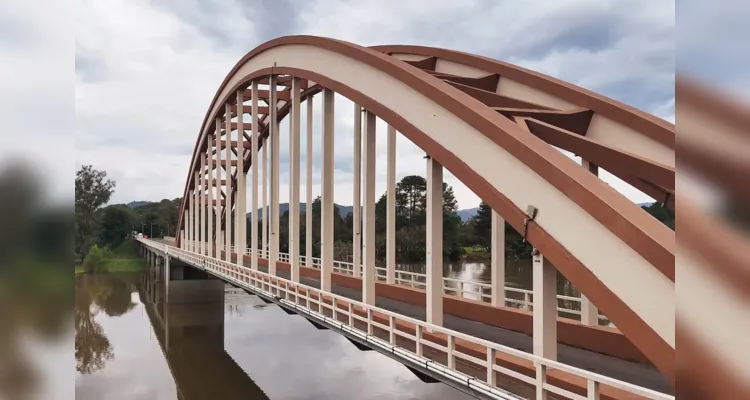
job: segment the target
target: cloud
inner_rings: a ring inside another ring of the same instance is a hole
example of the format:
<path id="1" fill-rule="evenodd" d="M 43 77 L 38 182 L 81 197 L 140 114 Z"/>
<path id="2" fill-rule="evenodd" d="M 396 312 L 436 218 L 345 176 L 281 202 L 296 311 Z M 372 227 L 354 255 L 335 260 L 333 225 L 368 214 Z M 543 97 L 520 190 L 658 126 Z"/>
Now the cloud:
<path id="1" fill-rule="evenodd" d="M 457 49 L 519 64 L 574 83 L 667 118 L 674 114 L 667 104 L 673 99 L 674 57 L 673 53 L 674 5 L 650 1 L 548 0 L 529 2 L 468 1 L 458 2 L 432 0 L 361 2 L 334 0 L 260 2 L 256 5 L 241 1 L 120 0 L 107 2 L 81 1 L 78 8 L 76 38 L 76 165 L 93 163 L 119 181 L 113 201 L 156 200 L 181 196 L 192 149 L 208 105 L 222 79 L 241 56 L 264 41 L 281 35 L 306 34 L 334 37 L 363 45 L 388 44 L 419 44 Z M 335 115 L 335 158 L 336 202 L 351 205 L 353 145 L 351 133 L 353 104 L 337 95 Z M 425 173 L 423 152 L 404 138 L 398 138 L 397 176 Z M 321 116 L 318 97 L 314 122 L 314 194 L 319 193 Z M 480 200 L 447 172 L 445 180 L 454 187 L 460 208 L 475 207 Z M 377 166 L 385 165 L 386 125 L 378 121 Z M 282 122 L 281 160 L 288 160 L 287 124 Z M 281 201 L 288 199 L 288 167 L 282 166 Z M 379 167 L 376 176 L 378 193 L 385 189 L 385 172 Z M 625 193 L 636 201 L 643 201 L 642 193 Z M 303 156 L 306 148 L 304 134 L 301 149 Z M 306 121 L 303 110 L 302 133 Z"/>
<path id="2" fill-rule="evenodd" d="M 74 173 L 72 157 L 73 147 L 72 139 L 74 107 L 73 98 L 74 84 L 71 78 L 73 66 L 73 37 L 66 9 L 55 6 L 37 8 L 33 3 L 20 2 L 4 2 L 0 14 L 0 59 L 8 61 L 0 64 L 0 87 L 2 91 L 0 98 L 0 118 L 3 122 L 0 138 L 0 159 L 3 163 L 20 161 L 29 163 L 45 182 L 44 189 L 56 201 L 72 200 L 73 192 L 71 183 Z"/>
<path id="3" fill-rule="evenodd" d="M 681 71 L 703 80 L 725 91 L 730 92 L 745 100 L 750 100 L 750 74 L 747 66 L 750 59 L 750 47 L 741 44 L 743 39 L 747 37 L 748 31 L 747 17 L 750 13 L 750 2 L 742 0 L 728 0 L 717 3 L 695 0 L 681 0 L 679 11 L 680 24 L 687 28 L 679 30 L 676 36 L 677 44 L 676 58 Z"/>

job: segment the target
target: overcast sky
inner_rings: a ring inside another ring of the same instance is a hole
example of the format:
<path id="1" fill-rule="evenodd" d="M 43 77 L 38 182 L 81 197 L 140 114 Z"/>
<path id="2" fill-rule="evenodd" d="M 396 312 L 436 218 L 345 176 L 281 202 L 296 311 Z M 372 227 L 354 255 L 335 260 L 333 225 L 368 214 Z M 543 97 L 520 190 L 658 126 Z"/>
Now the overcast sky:
<path id="1" fill-rule="evenodd" d="M 79 1 L 75 14 L 75 169 L 86 163 L 105 170 L 118 183 L 113 203 L 181 197 L 190 157 L 204 114 L 219 84 L 241 56 L 256 46 L 279 35 L 304 34 L 328 36 L 364 45 L 389 44 L 416 44 L 449 48 L 490 57 L 528 67 L 601 93 L 664 118 L 674 121 L 674 3 L 667 1 L 641 0 L 606 1 L 598 0 L 471 1 L 417 0 L 380 0 L 371 2 L 324 0 L 289 1 L 199 0 L 113 0 L 105 1 Z M 352 204 L 351 143 L 352 106 L 346 99 L 338 98 L 336 107 L 335 170 L 336 203 Z M 399 139 L 397 175 L 424 174 L 425 166 L 421 151 L 403 138 Z M 460 208 L 477 207 L 479 199 L 447 172 L 446 181 L 454 187 Z M 645 195 L 605 175 L 615 187 L 636 202 L 649 200 Z M 378 165 L 383 165 L 385 157 L 385 127 L 378 127 Z M 288 199 L 285 166 L 282 170 L 281 201 Z M 319 138 L 315 139 L 315 178 L 319 180 Z M 378 192 L 384 190 L 385 172 L 377 169 Z M 318 132 L 321 118 L 317 114 L 315 127 Z M 286 153 L 286 143 L 282 138 L 282 153 Z"/>

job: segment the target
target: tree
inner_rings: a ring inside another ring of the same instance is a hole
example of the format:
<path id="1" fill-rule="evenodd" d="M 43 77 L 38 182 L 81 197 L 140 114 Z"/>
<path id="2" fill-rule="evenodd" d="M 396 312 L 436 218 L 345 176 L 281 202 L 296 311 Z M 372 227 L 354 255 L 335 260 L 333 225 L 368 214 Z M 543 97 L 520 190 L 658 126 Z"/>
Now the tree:
<path id="1" fill-rule="evenodd" d="M 675 217 L 674 213 L 660 203 L 652 203 L 652 204 L 645 206 L 640 207 L 655 218 L 663 223 L 673 230 L 675 229 Z"/>
<path id="2" fill-rule="evenodd" d="M 107 179 L 107 172 L 96 170 L 90 165 L 85 165 L 77 172 L 75 182 L 75 207 L 76 225 L 75 250 L 76 254 L 80 255 L 87 251 L 94 239 L 95 227 L 95 214 L 98 209 L 109 201 L 116 185 L 114 181 Z"/>
<path id="3" fill-rule="evenodd" d="M 160 226 L 167 235 L 174 236 L 172 234 L 177 223 L 178 215 L 178 204 L 167 199 L 163 199 L 157 206 L 157 220 Z"/>
<path id="4" fill-rule="evenodd" d="M 153 235 L 157 237 L 164 235 L 172 236 L 176 235 L 175 231 L 177 223 L 178 213 L 179 206 L 181 202 L 181 198 L 170 200 L 165 198 L 159 202 L 148 202 L 133 209 L 136 217 L 133 223 L 134 229 L 147 235 L 152 235 L 152 224 L 153 226 Z M 215 228 L 205 226 L 206 231 L 213 233 Z M 214 212 L 213 207 L 206 207 L 206 212 Z"/>
<path id="5" fill-rule="evenodd" d="M 478 244 L 486 248 L 490 248 L 491 244 L 491 226 L 492 210 L 488 204 L 481 202 L 477 213 L 472 218 L 472 224 L 477 242 L 471 245 Z"/>
<path id="6" fill-rule="evenodd" d="M 411 175 L 403 178 L 397 183 L 395 193 L 396 227 L 396 258 L 402 261 L 423 261 L 425 257 L 426 235 L 426 209 L 427 199 L 426 195 L 427 183 L 425 178 L 417 175 Z M 457 213 L 457 202 L 452 188 L 443 182 L 443 245 L 444 256 L 450 259 L 456 259 L 462 252 L 459 240 L 461 220 Z M 375 207 L 376 253 L 380 259 L 385 256 L 386 236 L 386 210 L 387 193 L 380 197 Z"/>
<path id="7" fill-rule="evenodd" d="M 461 219 L 457 212 L 458 208 L 453 189 L 445 183 L 443 183 L 443 251 L 445 256 L 449 259 L 455 260 L 461 256 L 463 252 L 461 244 L 459 240 L 460 232 Z"/>
<path id="8" fill-rule="evenodd" d="M 99 239 L 99 244 L 113 248 L 121 244 L 132 230 L 133 224 L 136 218 L 135 213 L 128 207 L 124 205 L 111 205 L 101 210 L 98 227 Z"/>
<path id="9" fill-rule="evenodd" d="M 473 229 L 474 237 L 477 242 L 472 244 L 479 244 L 487 248 L 491 248 L 491 227 L 492 209 L 485 203 L 481 201 L 477 214 L 471 219 L 470 223 Z M 528 242 L 524 242 L 522 235 L 506 222 L 504 223 L 505 238 L 505 255 L 520 258 L 525 258 L 530 257 L 532 247 Z"/>
<path id="10" fill-rule="evenodd" d="M 91 374 L 101 369 L 105 366 L 106 362 L 114 358 L 113 349 L 107 337 L 104 333 L 102 326 L 95 320 L 96 310 L 92 310 L 92 297 L 83 279 L 76 279 L 75 284 L 75 332 L 74 347 L 76 363 L 76 371 L 83 374 Z"/>
<path id="11" fill-rule="evenodd" d="M 93 273 L 100 272 L 104 270 L 107 263 L 113 256 L 112 252 L 106 248 L 100 248 L 95 244 L 90 247 L 88 252 L 84 260 L 83 265 L 84 271 L 87 273 Z"/>

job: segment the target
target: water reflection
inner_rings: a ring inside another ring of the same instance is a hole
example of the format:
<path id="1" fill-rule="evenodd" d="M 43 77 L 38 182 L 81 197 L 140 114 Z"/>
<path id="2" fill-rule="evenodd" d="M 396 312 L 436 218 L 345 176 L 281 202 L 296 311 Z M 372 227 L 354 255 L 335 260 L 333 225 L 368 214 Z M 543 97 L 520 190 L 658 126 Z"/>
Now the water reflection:
<path id="1" fill-rule="evenodd" d="M 490 261 L 467 262 L 463 261 L 445 263 L 443 269 L 444 276 L 450 278 L 489 284 L 491 279 L 491 274 Z M 533 283 L 532 259 L 506 259 L 505 270 L 505 279 L 506 287 L 531 290 Z M 557 275 L 557 282 L 558 294 L 575 297 L 581 295 L 566 278 L 558 272 Z M 425 274 L 426 266 L 424 263 L 403 263 L 397 265 L 397 269 Z M 475 285 L 465 284 L 464 288 L 468 291 L 472 289 L 476 290 Z M 448 284 L 452 287 L 458 287 L 453 284 Z"/>
<path id="2" fill-rule="evenodd" d="M 131 299 L 131 293 L 138 278 L 137 274 L 103 274 L 99 275 L 86 275 L 75 278 L 75 305 L 74 322 L 76 331 L 75 342 L 76 371 L 83 374 L 91 374 L 103 368 L 109 360 L 113 359 L 115 355 L 111 345 L 100 323 L 96 321 L 96 316 L 102 312 L 111 317 L 121 316 L 135 307 L 135 303 Z"/>
<path id="3" fill-rule="evenodd" d="M 25 265 L 21 266 L 3 264 L 4 259 L 0 263 L 0 310 L 0 399 L 24 400 L 50 397 L 46 395 L 54 392 L 58 398 L 65 398 L 64 387 L 52 382 L 49 376 L 69 364 L 70 356 L 68 339 L 72 309 L 70 302 L 72 283 L 67 269 L 55 266 L 41 267 Z M 43 359 L 38 357 L 39 349 L 44 349 Z M 68 358 L 60 363 L 61 355 Z"/>
<path id="4" fill-rule="evenodd" d="M 238 289 L 226 287 L 224 303 L 194 304 L 164 304 L 164 281 L 157 267 L 145 273 L 128 276 L 113 274 L 77 281 L 76 314 L 76 361 L 80 367 L 76 383 L 76 399 L 146 398 L 151 399 L 256 399 L 278 398 L 299 399 L 375 399 L 394 398 L 466 399 L 470 398 L 442 384 L 424 384 L 401 365 L 377 353 L 359 351 L 343 337 L 331 331 L 319 331 L 301 317 L 288 315 L 276 306 L 270 306 Z"/>

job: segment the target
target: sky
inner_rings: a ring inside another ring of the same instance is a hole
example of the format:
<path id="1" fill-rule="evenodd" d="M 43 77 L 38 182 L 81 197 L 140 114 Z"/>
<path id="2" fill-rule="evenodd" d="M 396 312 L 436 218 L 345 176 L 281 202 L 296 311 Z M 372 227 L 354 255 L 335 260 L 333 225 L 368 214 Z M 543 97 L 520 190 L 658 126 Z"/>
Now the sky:
<path id="1" fill-rule="evenodd" d="M 47 120 L 19 123 L 19 129 L 31 128 L 45 136 L 41 145 L 49 152 L 73 151 L 75 166 L 50 169 L 51 176 L 74 176 L 73 168 L 88 164 L 105 171 L 118 183 L 111 204 L 139 200 L 157 201 L 181 196 L 193 147 L 204 116 L 217 87 L 239 59 L 254 47 L 277 36 L 305 34 L 333 37 L 366 46 L 382 44 L 414 44 L 455 49 L 521 65 L 572 82 L 674 122 L 675 14 L 673 2 L 646 0 L 545 0 L 523 1 L 465 0 L 459 2 L 440 0 L 381 0 L 370 2 L 336 0 L 274 1 L 246 0 L 78 0 L 74 9 L 49 7 L 40 11 L 20 2 L 0 13 L 0 28 L 22 38 L 14 43 L 37 43 L 39 55 L 58 51 L 67 71 L 74 65 L 74 104 L 67 98 L 39 95 L 56 82 L 51 78 L 32 83 L 35 92 L 20 83 L 14 84 L 42 100 Z M 335 201 L 340 204 L 352 204 L 352 104 L 337 96 L 335 151 Z M 419 149 L 400 136 L 398 147 L 397 179 L 409 174 L 425 174 L 425 162 Z M 454 189 L 460 208 L 476 207 L 480 199 L 446 171 L 445 179 Z M 75 144 L 63 143 L 50 131 L 56 120 L 71 123 L 74 129 Z M 635 202 L 650 200 L 645 195 L 605 174 L 603 178 Z M 72 14 L 74 38 L 51 30 L 61 13 Z M 37 25 L 2 24 L 2 13 L 15 16 L 37 12 Z M 378 127 L 378 165 L 385 165 L 385 124 Z M 319 193 L 320 138 L 315 139 L 314 193 Z M 288 198 L 285 166 L 281 169 L 281 202 Z M 376 176 L 378 194 L 384 190 L 385 173 L 380 168 Z M 49 65 L 37 63 L 27 66 L 43 73 Z M 320 131 L 320 117 L 316 113 L 315 131 Z M 282 161 L 288 151 L 282 138 Z"/>

